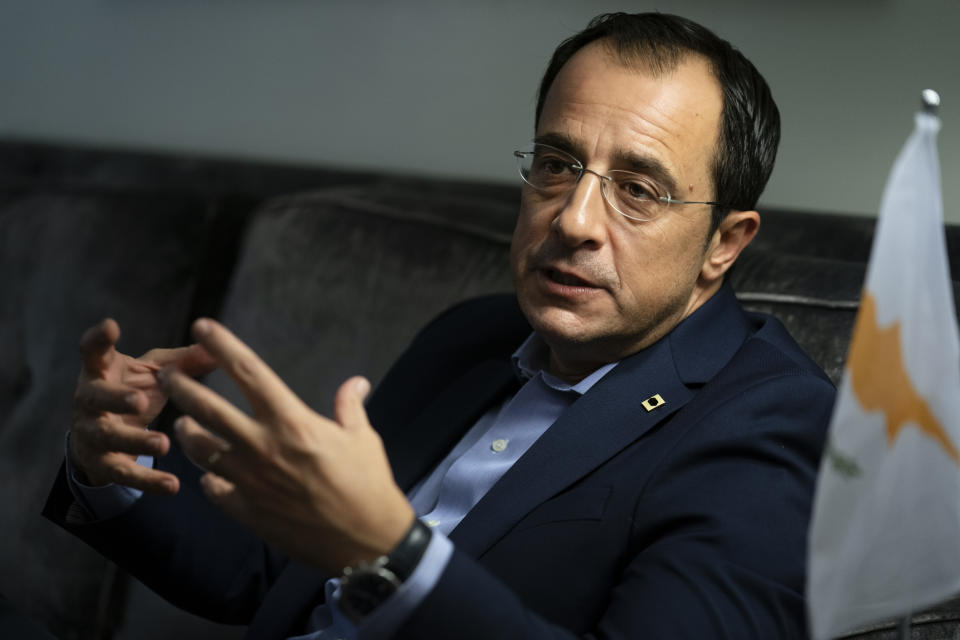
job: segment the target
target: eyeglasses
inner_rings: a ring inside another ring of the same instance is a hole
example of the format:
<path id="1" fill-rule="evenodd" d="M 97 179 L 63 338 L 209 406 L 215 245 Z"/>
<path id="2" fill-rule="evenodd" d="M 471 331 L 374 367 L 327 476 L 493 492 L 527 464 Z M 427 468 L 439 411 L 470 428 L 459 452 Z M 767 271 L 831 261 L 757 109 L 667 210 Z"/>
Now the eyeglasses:
<path id="1" fill-rule="evenodd" d="M 525 183 L 551 197 L 562 195 L 572 190 L 586 172 L 596 175 L 601 180 L 601 193 L 608 204 L 620 214 L 633 220 L 646 222 L 657 218 L 671 205 L 701 204 L 706 205 L 723 206 L 716 202 L 676 200 L 664 189 L 648 176 L 631 171 L 613 170 L 604 175 L 587 168 L 573 156 L 563 150 L 544 144 L 534 144 L 531 150 L 514 151 L 521 177 Z"/>

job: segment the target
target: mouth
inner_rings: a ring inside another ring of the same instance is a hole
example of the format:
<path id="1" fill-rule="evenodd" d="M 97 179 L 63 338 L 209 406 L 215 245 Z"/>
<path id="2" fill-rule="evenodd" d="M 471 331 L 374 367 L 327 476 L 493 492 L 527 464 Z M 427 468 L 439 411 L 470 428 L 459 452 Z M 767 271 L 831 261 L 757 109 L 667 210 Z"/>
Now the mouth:
<path id="1" fill-rule="evenodd" d="M 597 288 L 597 286 L 590 282 L 572 273 L 562 271 L 552 268 L 547 268 L 542 271 L 548 279 L 558 284 L 571 287 L 588 288 Z"/>
<path id="2" fill-rule="evenodd" d="M 584 301 L 592 299 L 603 292 L 606 287 L 601 283 L 592 281 L 576 273 L 548 266 L 545 266 L 536 271 L 540 291 L 554 299 L 562 299 L 568 301 Z"/>

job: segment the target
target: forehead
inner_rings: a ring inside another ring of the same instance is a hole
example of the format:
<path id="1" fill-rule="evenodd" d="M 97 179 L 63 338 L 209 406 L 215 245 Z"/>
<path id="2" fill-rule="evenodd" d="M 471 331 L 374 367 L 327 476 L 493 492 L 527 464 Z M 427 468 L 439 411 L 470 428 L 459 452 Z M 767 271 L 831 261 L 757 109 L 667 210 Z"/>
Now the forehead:
<path id="1" fill-rule="evenodd" d="M 586 163 L 607 162 L 612 169 L 636 156 L 648 158 L 665 166 L 675 179 L 692 184 L 708 180 L 718 137 L 722 102 L 720 86 L 705 59 L 696 55 L 685 56 L 670 72 L 654 73 L 643 64 L 635 65 L 621 62 L 601 42 L 595 42 L 578 51 L 562 68 L 551 85 L 543 105 L 537 132 L 538 137 L 555 135 L 567 138 L 574 148 L 570 149 Z"/>

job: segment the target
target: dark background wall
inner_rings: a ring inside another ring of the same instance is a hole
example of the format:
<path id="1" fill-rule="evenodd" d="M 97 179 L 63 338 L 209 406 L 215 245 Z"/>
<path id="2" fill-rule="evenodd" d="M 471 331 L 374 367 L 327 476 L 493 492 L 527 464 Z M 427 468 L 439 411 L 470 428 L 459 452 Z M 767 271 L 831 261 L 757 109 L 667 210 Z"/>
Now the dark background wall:
<path id="1" fill-rule="evenodd" d="M 948 220 L 960 222 L 960 182 L 948 178 L 960 174 L 960 88 L 954 68 L 960 57 L 960 4 L 951 0 L 661 0 L 655 3 L 570 0 L 515 2 L 504 0 L 276 0 L 0 0 L 0 137 L 34 138 L 378 169 L 396 168 L 424 174 L 514 180 L 510 151 L 530 138 L 535 84 L 554 45 L 601 11 L 658 10 L 682 14 L 703 22 L 740 47 L 770 80 L 784 117 L 784 139 L 778 166 L 765 198 L 766 205 L 874 215 L 893 156 L 909 132 L 921 89 L 931 85 L 942 93 L 944 127 L 940 142 Z"/>

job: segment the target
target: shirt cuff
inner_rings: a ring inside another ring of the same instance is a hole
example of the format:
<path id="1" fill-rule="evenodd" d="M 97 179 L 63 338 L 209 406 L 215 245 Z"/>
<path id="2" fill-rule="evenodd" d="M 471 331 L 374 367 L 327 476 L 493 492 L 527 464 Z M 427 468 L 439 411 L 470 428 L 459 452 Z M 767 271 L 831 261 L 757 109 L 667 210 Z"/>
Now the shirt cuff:
<path id="1" fill-rule="evenodd" d="M 107 485 L 96 487 L 90 486 L 80 482 L 77 478 L 67 449 L 65 453 L 67 483 L 75 499 L 85 510 L 92 520 L 102 520 L 111 518 L 119 515 L 126 510 L 133 506 L 142 495 L 142 491 L 133 488 L 111 483 Z M 152 468 L 154 460 L 152 456 L 142 455 L 137 458 L 137 464 Z M 65 444 L 68 448 L 69 433 Z"/>
<path id="2" fill-rule="evenodd" d="M 437 584 L 453 553 L 453 545 L 448 538 L 439 532 L 433 531 L 430 541 L 419 563 L 410 576 L 393 595 L 380 605 L 355 628 L 355 634 L 346 637 L 354 637 L 358 640 L 378 640 L 392 638 L 409 616 L 422 602 Z M 331 602 L 334 620 L 341 627 L 349 624 L 340 612 L 338 606 L 340 591 L 338 585 Z"/>

